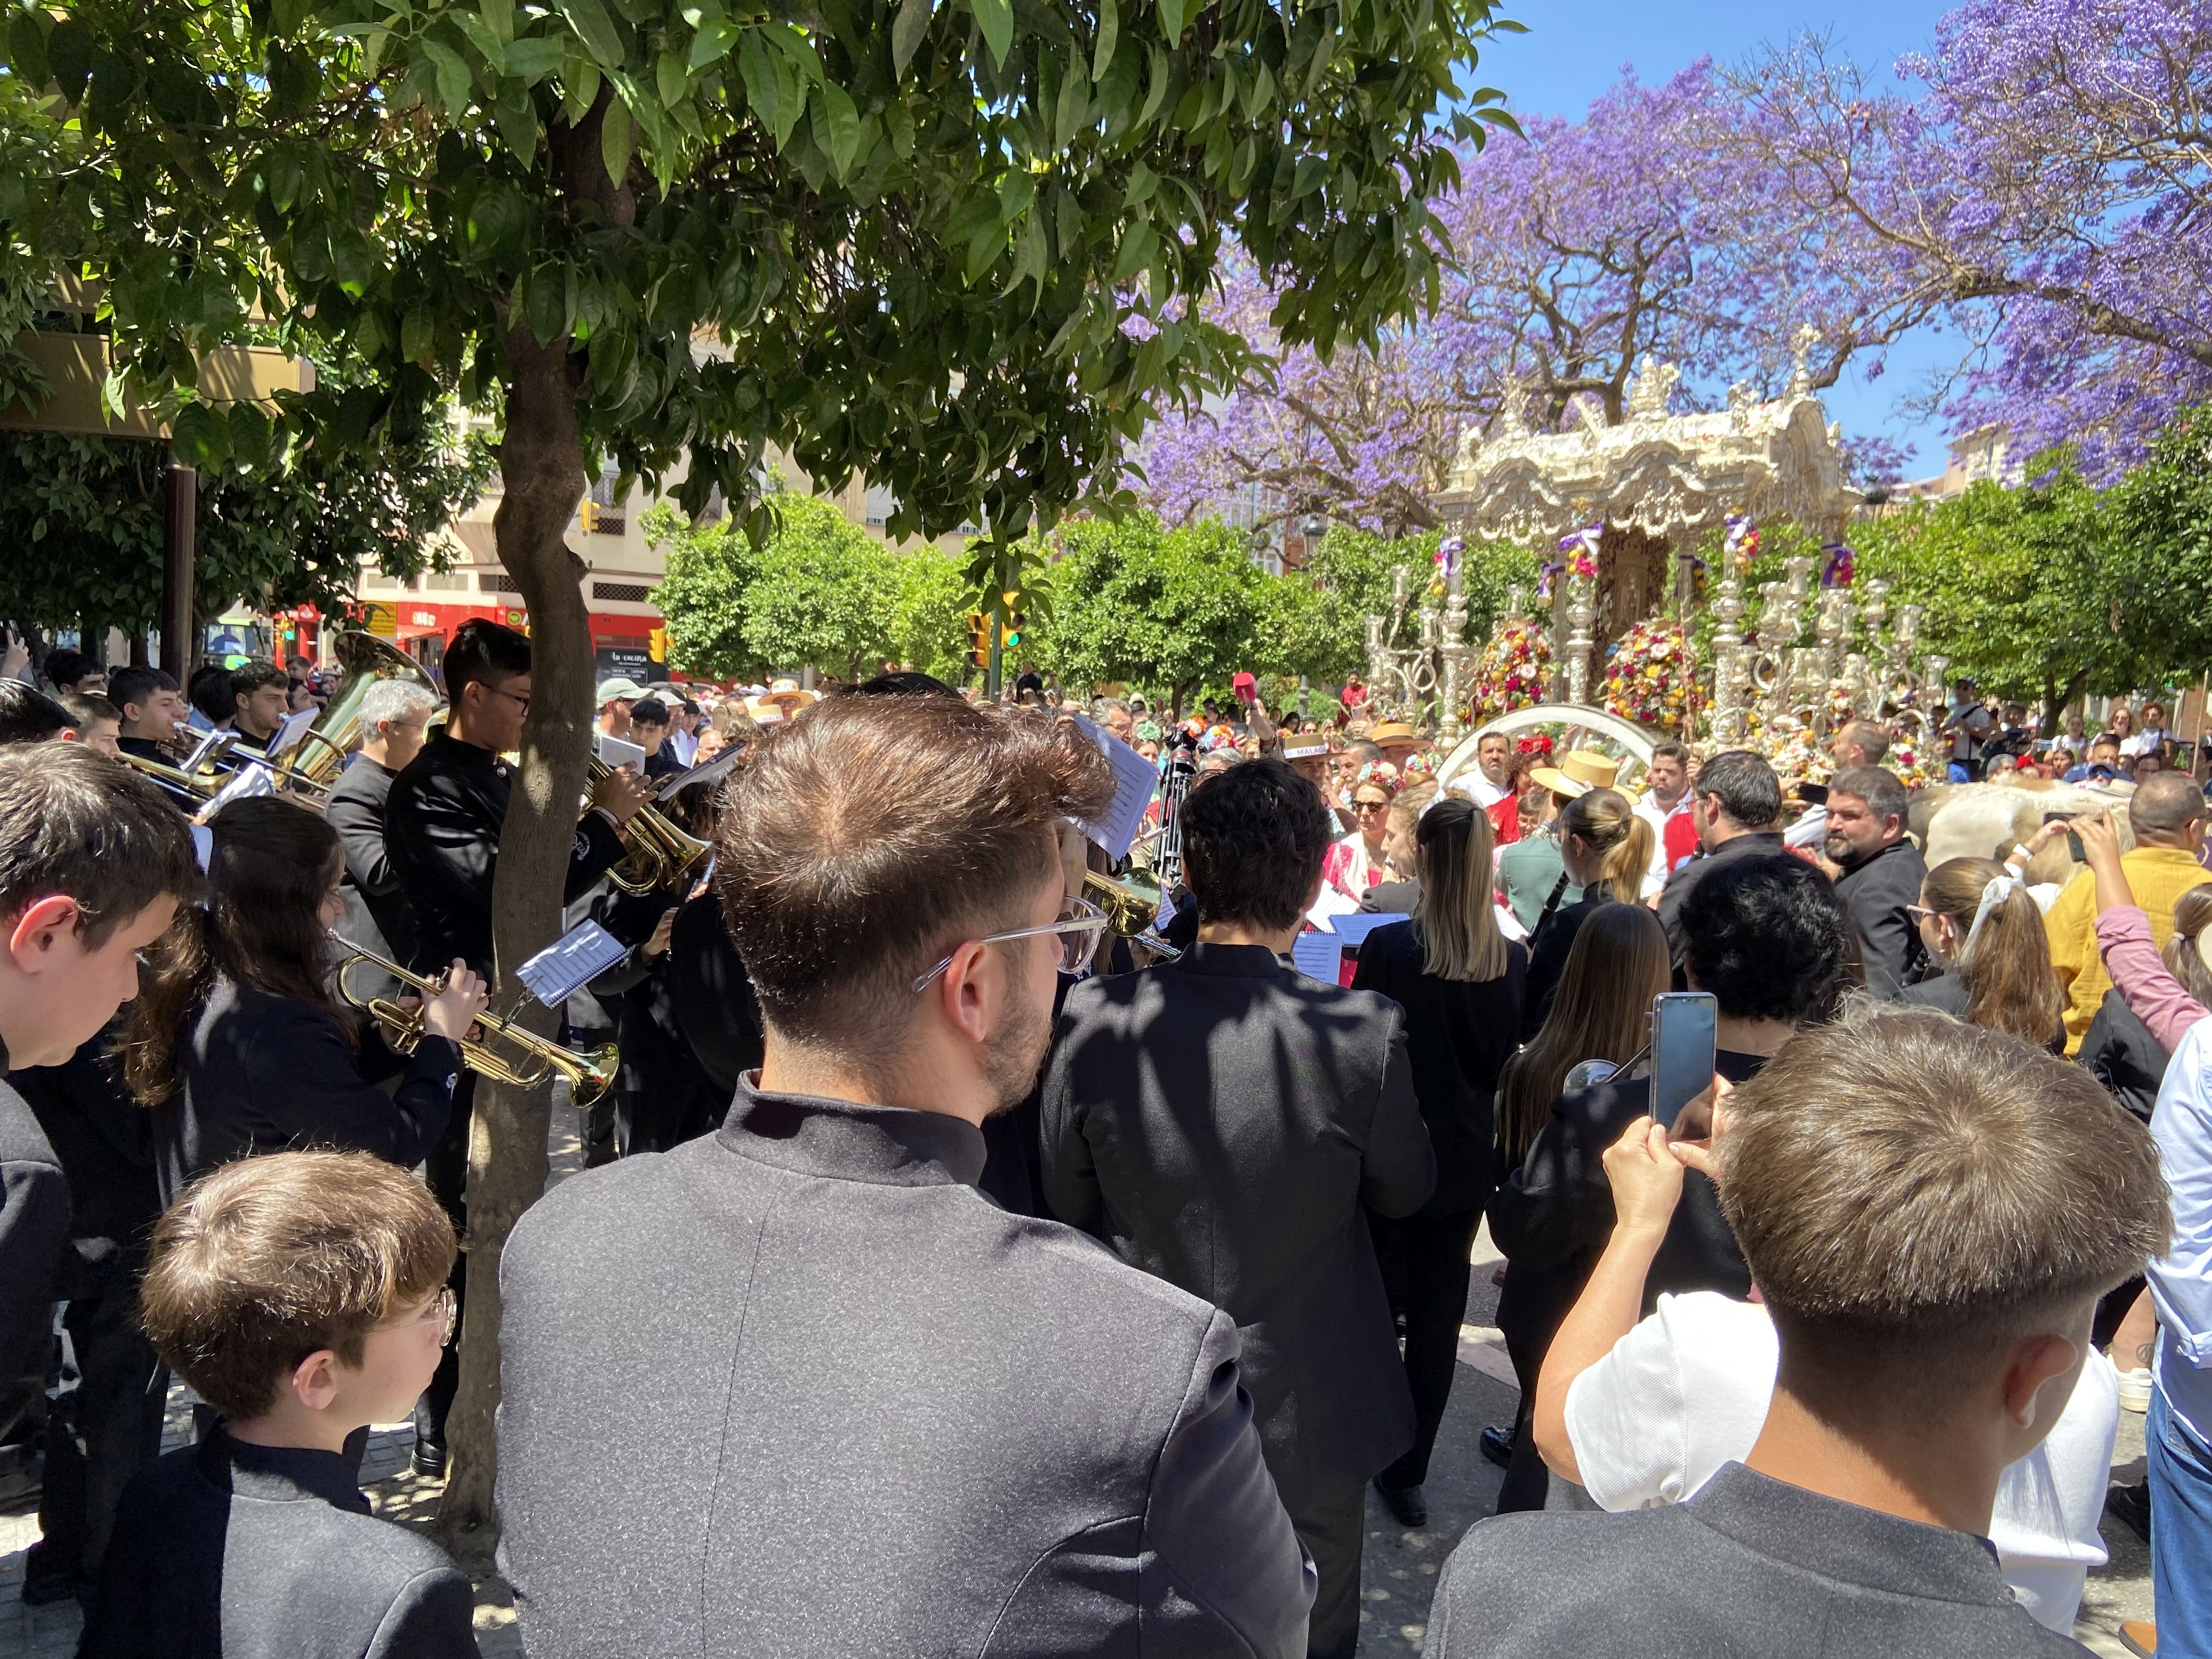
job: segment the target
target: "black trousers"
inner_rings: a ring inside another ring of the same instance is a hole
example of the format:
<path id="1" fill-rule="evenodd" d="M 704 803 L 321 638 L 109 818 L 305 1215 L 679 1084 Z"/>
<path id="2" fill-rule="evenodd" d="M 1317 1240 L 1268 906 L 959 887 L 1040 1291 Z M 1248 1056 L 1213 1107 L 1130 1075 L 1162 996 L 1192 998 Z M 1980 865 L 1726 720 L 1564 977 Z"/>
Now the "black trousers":
<path id="1" fill-rule="evenodd" d="M 1414 1445 L 1376 1478 L 1382 1486 L 1400 1490 L 1423 1484 L 1455 1375 L 1459 1333 L 1465 1318 L 1471 1274 L 1469 1255 L 1483 1213 L 1478 1209 L 1454 1215 L 1388 1219 L 1370 1212 L 1369 1220 L 1379 1256 L 1401 1263 L 1404 1278 L 1404 1363 L 1415 1412 L 1417 1430 Z"/>
<path id="2" fill-rule="evenodd" d="M 425 1183 L 463 1237 L 466 1237 L 467 1216 L 465 1190 L 475 1093 L 478 1073 L 464 1068 L 456 1080 L 447 1130 L 424 1162 Z M 418 1442 L 431 1448 L 444 1448 L 446 1419 L 459 1389 L 460 1343 L 457 1338 L 446 1347 L 431 1382 L 416 1407 L 415 1420 Z M 457 1322 L 465 1309 L 467 1254 L 458 1254 L 447 1283 L 455 1298 Z"/>
<path id="3" fill-rule="evenodd" d="M 1309 1497 L 1291 1516 L 1296 1533 L 1316 1564 L 1319 1585 L 1310 1620 L 1308 1659 L 1350 1659 L 1358 1639 L 1361 1577 L 1365 1517 L 1365 1482 Z"/>
<path id="4" fill-rule="evenodd" d="M 44 1485 L 39 1510 L 42 1541 L 33 1546 L 25 1570 L 28 1579 L 78 1586 L 80 1596 L 88 1596 L 95 1585 L 124 1489 L 137 1473 L 160 1455 L 168 1374 L 137 1323 L 137 1261 L 118 1254 L 102 1261 L 69 1263 L 70 1295 L 62 1319 L 69 1346 L 69 1361 L 46 1423 Z"/>

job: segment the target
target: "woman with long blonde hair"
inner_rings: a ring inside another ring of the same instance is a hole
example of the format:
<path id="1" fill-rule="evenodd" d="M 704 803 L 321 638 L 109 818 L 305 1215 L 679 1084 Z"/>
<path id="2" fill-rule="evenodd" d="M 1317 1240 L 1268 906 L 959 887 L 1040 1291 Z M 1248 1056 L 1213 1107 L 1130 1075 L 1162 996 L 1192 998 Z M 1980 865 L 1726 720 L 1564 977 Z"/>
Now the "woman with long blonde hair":
<path id="1" fill-rule="evenodd" d="M 1369 1212 L 1379 1253 L 1402 1253 L 1407 1273 L 1405 1365 L 1416 1412 L 1415 1445 L 1376 1478 L 1376 1485 L 1403 1524 L 1419 1525 L 1426 1519 L 1421 1486 L 1455 1372 L 1458 1333 L 1467 1304 L 1471 1246 L 1495 1181 L 1493 1095 L 1517 1029 L 1528 957 L 1499 931 L 1492 884 L 1492 828 L 1486 813 L 1463 796 L 1435 799 L 1413 829 L 1419 893 L 1411 920 L 1376 928 L 1362 945 L 1353 986 L 1389 997 L 1404 1009 L 1407 1054 L 1415 1094 L 1435 1152 L 1438 1180 L 1430 1200 L 1413 1217 L 1391 1221 Z"/>
<path id="2" fill-rule="evenodd" d="M 1547 907 L 1530 938 L 1531 962 L 1522 1016 L 1522 1036 L 1533 1036 L 1547 1013 L 1576 937 L 1588 919 L 1601 907 L 1615 902 L 1638 903 L 1656 841 L 1652 824 L 1637 814 L 1627 797 L 1611 788 L 1593 788 L 1569 801 L 1560 815 L 1561 892 L 1570 884 L 1581 889 L 1580 898 L 1572 905 Z"/>

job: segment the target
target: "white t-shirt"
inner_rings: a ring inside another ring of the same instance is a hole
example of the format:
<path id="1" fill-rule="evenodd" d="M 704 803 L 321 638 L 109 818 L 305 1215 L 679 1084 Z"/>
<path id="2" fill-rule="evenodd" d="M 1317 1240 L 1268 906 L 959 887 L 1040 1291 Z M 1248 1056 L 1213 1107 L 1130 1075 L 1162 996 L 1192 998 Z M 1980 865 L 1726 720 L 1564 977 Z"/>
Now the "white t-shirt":
<path id="1" fill-rule="evenodd" d="M 1710 1291 L 1659 1296 L 1656 1310 L 1571 1385 L 1565 1406 L 1567 1431 L 1585 1489 L 1608 1512 L 1661 1506 L 1692 1497 L 1724 1463 L 1747 1456 L 1765 1422 L 1776 1377 L 1779 1344 L 1765 1309 Z M 2107 1489 L 2118 1413 L 2118 1379 L 2108 1359 L 2093 1349 L 2061 1417 L 2040 1447 L 2003 1472 L 1990 1532 L 2006 1580 L 2021 1605 L 2044 1626 L 2070 1634 L 2089 1568 L 2108 1559 L 2097 1528 Z"/>
<path id="2" fill-rule="evenodd" d="M 1490 781 L 1477 767 L 1468 769 L 1454 779 L 1451 787 L 1464 793 L 1480 807 L 1486 810 L 1507 797 L 1507 790 Z"/>
<path id="3" fill-rule="evenodd" d="M 1663 886 L 1672 872 L 1666 845 L 1666 825 L 1672 817 L 1689 811 L 1692 797 L 1686 788 L 1672 810 L 1662 806 L 1648 789 L 1633 806 L 1634 814 L 1650 823 L 1654 834 L 1653 854 L 1643 889 L 1646 897 Z"/>

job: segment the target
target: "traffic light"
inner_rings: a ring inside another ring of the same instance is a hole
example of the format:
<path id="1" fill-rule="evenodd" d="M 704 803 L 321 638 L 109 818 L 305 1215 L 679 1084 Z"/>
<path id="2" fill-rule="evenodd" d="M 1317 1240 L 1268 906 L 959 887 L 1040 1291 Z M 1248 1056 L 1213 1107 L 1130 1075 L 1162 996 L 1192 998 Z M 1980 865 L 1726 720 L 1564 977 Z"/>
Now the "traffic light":
<path id="1" fill-rule="evenodd" d="M 1002 653 L 1012 652 L 1022 644 L 1025 630 L 1025 613 L 1015 608 L 1020 598 L 1017 592 L 1002 593 L 1000 645 Z"/>
<path id="2" fill-rule="evenodd" d="M 989 661 L 989 640 L 988 620 L 982 612 L 970 612 L 966 618 L 969 641 L 968 659 L 972 665 L 980 668 L 988 668 Z"/>

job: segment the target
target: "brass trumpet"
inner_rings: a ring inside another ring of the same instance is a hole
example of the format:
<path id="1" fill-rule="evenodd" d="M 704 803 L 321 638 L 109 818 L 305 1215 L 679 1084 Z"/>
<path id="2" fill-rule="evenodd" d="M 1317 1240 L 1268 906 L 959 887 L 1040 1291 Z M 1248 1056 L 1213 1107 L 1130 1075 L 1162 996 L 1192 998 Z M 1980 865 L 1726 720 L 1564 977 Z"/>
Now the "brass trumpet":
<path id="1" fill-rule="evenodd" d="M 631 817 L 618 832 L 628 851 L 625 858 L 609 872 L 609 878 L 621 891 L 635 896 L 682 887 L 690 873 L 713 850 L 710 843 L 687 834 L 652 805 L 645 805 Z M 609 764 L 594 754 L 588 757 L 587 777 L 594 785 L 612 770 Z"/>
<path id="2" fill-rule="evenodd" d="M 580 1053 L 535 1034 L 487 1012 L 476 1016 L 475 1027 L 483 1036 L 459 1042 L 464 1065 L 480 1074 L 523 1088 L 532 1088 L 556 1073 L 570 1080 L 574 1105 L 584 1109 L 598 1102 L 615 1081 L 619 1058 L 617 1048 L 611 1043 Z M 409 1009 L 386 997 L 357 998 L 346 985 L 347 971 L 359 963 L 381 970 L 428 1000 L 442 990 L 443 980 L 417 975 L 332 931 L 329 937 L 347 953 L 337 965 L 335 987 L 346 1004 L 376 1020 L 394 1051 L 411 1054 L 424 1032 L 423 1008 Z M 494 1045 L 505 1044 L 517 1052 L 512 1060 Z"/>

